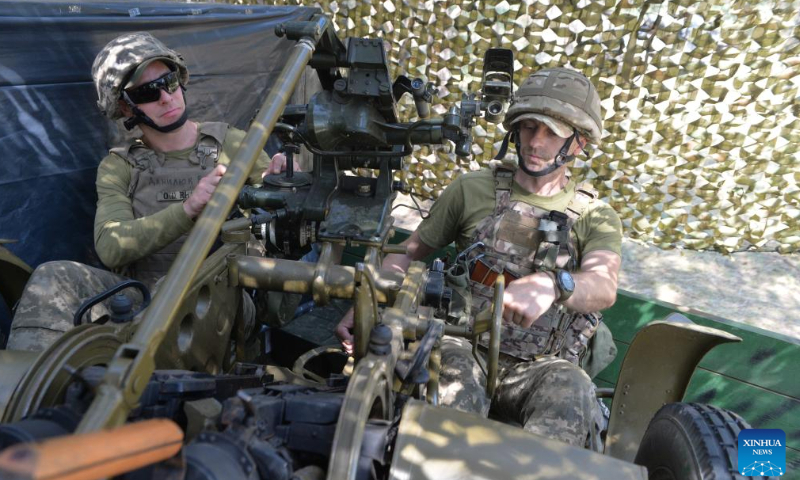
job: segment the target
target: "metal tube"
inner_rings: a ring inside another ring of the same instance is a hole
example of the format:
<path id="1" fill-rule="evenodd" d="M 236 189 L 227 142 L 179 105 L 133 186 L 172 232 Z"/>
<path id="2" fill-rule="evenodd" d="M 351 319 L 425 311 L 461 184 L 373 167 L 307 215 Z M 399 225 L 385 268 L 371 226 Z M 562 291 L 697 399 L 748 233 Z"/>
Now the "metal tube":
<path id="1" fill-rule="evenodd" d="M 407 246 L 400 244 L 385 244 L 382 248 L 382 252 L 386 254 L 407 254 Z"/>
<path id="2" fill-rule="evenodd" d="M 317 263 L 315 268 L 314 277 L 312 281 L 312 296 L 315 303 L 319 306 L 327 305 L 329 301 L 328 287 L 326 283 L 327 273 L 331 263 L 332 251 L 332 244 L 329 242 L 323 242 Z"/>
<path id="3" fill-rule="evenodd" d="M 428 369 L 430 376 L 427 386 L 426 395 L 430 404 L 434 406 L 439 406 L 439 396 L 438 392 L 439 384 L 439 375 L 441 368 L 441 349 L 438 341 L 437 344 L 432 350 L 429 358 Z"/>
<path id="4" fill-rule="evenodd" d="M 379 249 L 373 246 L 367 246 L 366 251 L 363 263 L 370 265 L 377 269 L 380 268 L 380 262 L 381 258 Z"/>
<path id="5" fill-rule="evenodd" d="M 230 282 L 242 287 L 302 294 L 312 293 L 316 267 L 315 263 L 302 262 L 279 259 L 236 255 L 229 258 L 229 271 L 232 276 Z M 337 265 L 330 265 L 325 276 L 325 284 L 328 289 L 328 295 L 332 298 L 352 299 L 355 291 L 355 268 Z M 377 299 L 379 303 L 393 303 L 403 279 L 402 275 L 397 272 L 380 271 L 376 283 Z"/>
<path id="6" fill-rule="evenodd" d="M 222 227 L 222 232 L 229 232 L 242 230 L 251 228 L 252 222 L 251 218 L 248 217 L 239 218 L 230 220 L 224 223 Z"/>
<path id="7" fill-rule="evenodd" d="M 292 49 L 290 57 L 251 125 L 241 145 L 209 202 L 204 209 L 170 269 L 131 342 L 121 347 L 112 361 L 96 397 L 78 427 L 77 432 L 83 433 L 119 425 L 124 422 L 130 410 L 136 406 L 146 384 L 155 368 L 155 354 L 173 323 L 182 300 L 214 242 L 219 231 L 266 142 L 313 53 L 316 44 L 304 37 Z"/>

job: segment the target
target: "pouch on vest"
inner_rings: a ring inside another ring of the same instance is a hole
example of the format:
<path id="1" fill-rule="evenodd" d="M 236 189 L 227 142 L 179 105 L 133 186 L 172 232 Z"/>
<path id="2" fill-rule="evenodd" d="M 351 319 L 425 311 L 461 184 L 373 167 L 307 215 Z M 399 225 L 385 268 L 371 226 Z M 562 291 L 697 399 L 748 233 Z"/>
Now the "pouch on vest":
<path id="1" fill-rule="evenodd" d="M 535 269 L 539 271 L 544 270 L 554 270 L 557 266 L 557 258 L 562 245 L 568 245 L 569 241 L 569 230 L 571 226 L 569 223 L 569 217 L 562 212 L 556 211 L 551 211 L 548 217 L 540 219 L 538 229 L 542 233 L 540 242 L 537 249 L 533 263 Z"/>
<path id="2" fill-rule="evenodd" d="M 588 374 L 590 378 L 594 378 L 609 365 L 613 362 L 618 352 L 610 330 L 604 322 L 600 322 L 593 336 L 589 339 L 586 353 L 580 363 L 583 370 Z"/>

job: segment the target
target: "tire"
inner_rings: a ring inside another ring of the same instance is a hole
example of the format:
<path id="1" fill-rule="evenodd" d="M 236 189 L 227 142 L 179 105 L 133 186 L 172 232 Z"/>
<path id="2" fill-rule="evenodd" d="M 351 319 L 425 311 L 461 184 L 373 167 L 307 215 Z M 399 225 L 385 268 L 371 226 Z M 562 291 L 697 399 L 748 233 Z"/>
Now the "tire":
<path id="1" fill-rule="evenodd" d="M 736 479 L 746 480 L 765 477 L 745 477 L 738 473 L 738 433 L 743 429 L 750 428 L 749 424 L 736 414 L 725 409 L 703 404 L 672 403 L 662 407 L 651 420 L 640 444 L 635 463 L 647 467 L 649 480 L 727 480 Z"/>

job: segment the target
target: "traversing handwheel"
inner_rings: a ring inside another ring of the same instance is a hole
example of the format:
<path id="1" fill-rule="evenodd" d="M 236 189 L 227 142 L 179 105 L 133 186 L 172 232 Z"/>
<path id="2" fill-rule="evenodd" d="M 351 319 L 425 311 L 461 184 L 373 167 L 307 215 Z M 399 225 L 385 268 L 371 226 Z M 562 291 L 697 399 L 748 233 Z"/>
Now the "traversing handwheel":
<path id="1" fill-rule="evenodd" d="M 488 349 L 486 357 L 486 367 L 484 371 L 487 377 L 486 388 L 487 397 L 491 399 L 496 388 L 498 372 L 503 305 L 503 297 L 504 293 L 505 279 L 503 275 L 498 275 L 497 279 L 495 283 L 493 301 L 488 316 L 479 314 L 474 323 L 473 330 L 473 355 L 483 369 L 483 362 L 477 352 L 477 347 L 480 336 L 488 331 L 490 335 Z"/>
<path id="2" fill-rule="evenodd" d="M 503 297 L 504 293 L 505 279 L 503 275 L 498 275 L 495 285 L 492 307 L 492 321 L 491 325 L 489 347 L 487 357 L 487 383 L 486 390 L 488 398 L 491 399 L 495 391 L 497 383 L 498 369 L 500 346 L 501 327 L 503 310 Z"/>
<path id="3" fill-rule="evenodd" d="M 341 345 L 324 345 L 310 350 L 297 358 L 293 366 L 292 371 L 296 374 L 304 378 L 320 383 L 325 384 L 327 379 L 307 367 L 308 364 L 324 356 L 335 356 L 340 358 L 336 358 L 331 362 L 327 362 L 328 366 L 332 363 L 338 365 L 340 359 L 343 367 L 346 364 L 348 356 Z M 329 369 L 334 373 L 337 369 L 335 366 Z"/>
<path id="4" fill-rule="evenodd" d="M 335 432 L 327 476 L 328 480 L 356 480 L 365 429 L 369 420 L 391 420 L 394 410 L 394 400 L 392 391 L 393 369 L 388 356 L 366 358 L 358 363 L 348 385 Z"/>

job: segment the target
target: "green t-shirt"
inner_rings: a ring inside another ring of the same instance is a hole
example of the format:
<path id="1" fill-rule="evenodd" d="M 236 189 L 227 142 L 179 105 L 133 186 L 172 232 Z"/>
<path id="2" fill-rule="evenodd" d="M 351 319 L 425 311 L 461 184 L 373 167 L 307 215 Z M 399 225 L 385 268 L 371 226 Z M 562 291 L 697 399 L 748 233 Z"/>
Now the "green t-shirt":
<path id="1" fill-rule="evenodd" d="M 127 195 L 132 176 L 133 166 L 123 158 L 115 154 L 109 154 L 101 162 L 98 168 L 96 183 L 98 198 L 94 227 L 95 248 L 102 262 L 109 268 L 119 268 L 159 251 L 191 230 L 195 222 L 184 212 L 182 202 L 173 203 L 155 214 L 139 218 L 134 217 L 132 201 Z M 244 138 L 246 132 L 230 127 L 227 132 L 217 164 L 228 165 L 235 154 Z M 261 183 L 261 174 L 271 161 L 265 152 L 261 153 L 247 181 L 250 184 Z M 171 161 L 186 161 L 197 145 L 187 149 L 165 153 L 165 166 Z"/>
<path id="2" fill-rule="evenodd" d="M 480 221 L 493 213 L 496 203 L 493 172 L 489 168 L 459 176 L 447 187 L 431 208 L 430 216 L 421 223 L 417 230 L 422 242 L 433 248 L 441 248 L 455 241 L 459 253 L 471 244 L 474 231 Z M 621 255 L 621 243 L 622 235 L 621 222 L 615 211 L 604 202 L 595 199 L 573 226 L 572 231 L 576 244 L 580 260 L 586 253 L 599 250 L 607 250 Z M 565 189 L 553 196 L 543 196 L 530 193 L 514 182 L 512 187 L 511 201 L 519 201 L 548 210 L 565 211 L 575 193 L 575 184 L 571 179 Z"/>

